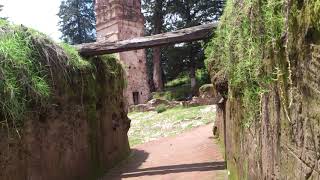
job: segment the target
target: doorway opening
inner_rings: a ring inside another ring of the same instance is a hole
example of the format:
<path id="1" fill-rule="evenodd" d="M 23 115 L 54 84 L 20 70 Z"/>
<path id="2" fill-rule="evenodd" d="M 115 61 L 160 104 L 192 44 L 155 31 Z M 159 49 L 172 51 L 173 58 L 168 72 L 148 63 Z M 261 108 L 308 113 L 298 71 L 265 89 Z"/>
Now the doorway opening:
<path id="1" fill-rule="evenodd" d="M 139 103 L 139 92 L 133 92 L 133 99 L 134 105 L 138 105 Z"/>

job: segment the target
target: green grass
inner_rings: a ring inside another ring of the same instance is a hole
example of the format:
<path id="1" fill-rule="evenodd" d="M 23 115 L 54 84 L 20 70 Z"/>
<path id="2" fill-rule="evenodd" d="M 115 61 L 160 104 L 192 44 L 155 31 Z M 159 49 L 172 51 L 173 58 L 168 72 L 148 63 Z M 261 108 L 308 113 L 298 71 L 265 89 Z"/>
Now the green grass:
<path id="1" fill-rule="evenodd" d="M 158 105 L 155 109 L 157 112 L 158 113 L 162 113 L 166 111 L 167 109 L 166 105 L 162 104 Z"/>
<path id="2" fill-rule="evenodd" d="M 171 101 L 175 100 L 180 101 L 185 100 L 189 95 L 190 97 L 191 92 L 191 88 L 190 84 L 184 84 L 186 85 L 182 85 L 174 87 L 164 88 L 166 89 L 162 92 L 157 92 L 153 93 L 153 98 L 156 99 L 162 99 Z"/>
<path id="3" fill-rule="evenodd" d="M 192 107 L 188 108 L 184 107 L 179 107 L 173 108 L 161 113 L 158 113 L 154 111 L 150 112 L 134 112 L 129 114 L 129 118 L 132 120 L 131 127 L 129 131 L 129 137 L 130 145 L 133 146 L 164 137 L 176 135 L 198 126 L 204 125 L 209 123 L 214 122 L 215 116 L 215 106 L 200 106 L 198 107 Z"/>
<path id="4" fill-rule="evenodd" d="M 169 88 L 186 85 L 190 85 L 190 81 L 191 81 L 188 73 L 186 72 L 184 72 L 179 75 L 179 76 L 172 80 L 167 82 L 165 85 L 165 87 Z M 196 74 L 196 78 L 197 82 L 201 87 L 201 85 L 209 83 L 210 81 L 208 73 L 206 69 L 197 69 Z"/>
<path id="5" fill-rule="evenodd" d="M 92 63 L 93 59 L 88 60 L 81 57 L 74 47 L 66 44 L 62 44 L 58 45 L 44 34 L 33 29 L 20 25 L 15 25 L 5 20 L 0 20 L 0 125 L 4 125 L 9 129 L 17 129 L 22 126 L 26 112 L 31 111 L 35 107 L 43 107 L 47 105 L 57 84 L 64 84 L 71 85 L 72 77 L 79 75 L 83 72 L 90 73 L 96 70 Z M 122 72 L 122 68 L 112 56 L 101 56 L 102 63 L 106 68 L 108 77 L 119 77 Z"/>
<path id="6" fill-rule="evenodd" d="M 70 46 L 64 45 L 64 50 L 43 34 L 27 27 L 15 25 L 4 20 L 0 20 L 0 103 L 0 115 L 6 123 L 6 126 L 16 127 L 20 125 L 23 117 L 29 106 L 36 104 L 41 104 L 49 98 L 51 94 L 51 84 L 54 78 L 52 74 L 54 72 L 67 75 L 67 67 L 73 67 L 78 70 L 81 65 L 81 67 L 90 65 L 88 61 L 83 60 L 78 54 L 75 49 Z"/>

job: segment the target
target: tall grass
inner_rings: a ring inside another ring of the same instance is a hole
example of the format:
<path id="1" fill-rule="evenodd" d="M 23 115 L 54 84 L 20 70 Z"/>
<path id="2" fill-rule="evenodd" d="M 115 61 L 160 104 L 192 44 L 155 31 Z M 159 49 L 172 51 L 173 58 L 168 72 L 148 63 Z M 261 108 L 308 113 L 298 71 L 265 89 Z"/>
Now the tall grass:
<path id="1" fill-rule="evenodd" d="M 8 127 L 18 128 L 22 123 L 23 118 L 29 106 L 36 104 L 43 104 L 50 98 L 53 80 L 55 78 L 53 74 L 56 73 L 62 74 L 62 77 L 68 78 L 68 71 L 70 71 L 90 67 L 90 63 L 81 58 L 76 51 L 67 45 L 58 46 L 43 34 L 31 29 L 21 26 L 13 25 L 4 20 L 0 20 L 0 121 Z"/>

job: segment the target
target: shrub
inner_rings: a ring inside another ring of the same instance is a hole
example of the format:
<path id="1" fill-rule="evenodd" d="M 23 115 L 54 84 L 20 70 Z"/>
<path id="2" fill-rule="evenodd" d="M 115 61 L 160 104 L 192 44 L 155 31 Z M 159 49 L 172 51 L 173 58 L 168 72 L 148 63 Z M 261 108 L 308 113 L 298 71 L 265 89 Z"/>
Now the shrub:
<path id="1" fill-rule="evenodd" d="M 156 113 L 161 113 L 166 111 L 167 109 L 166 105 L 162 104 L 159 105 L 154 109 L 158 112 Z"/>

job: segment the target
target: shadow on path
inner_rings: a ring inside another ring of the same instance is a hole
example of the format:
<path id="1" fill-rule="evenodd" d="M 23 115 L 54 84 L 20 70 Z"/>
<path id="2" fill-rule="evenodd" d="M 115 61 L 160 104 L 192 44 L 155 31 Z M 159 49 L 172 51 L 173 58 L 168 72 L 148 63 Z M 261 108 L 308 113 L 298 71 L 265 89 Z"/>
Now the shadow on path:
<path id="1" fill-rule="evenodd" d="M 104 180 L 125 180 L 123 179 L 132 180 L 171 180 L 175 179 L 182 180 L 201 180 L 216 179 L 223 180 L 227 179 L 226 168 L 226 164 L 217 144 L 209 137 L 212 137 L 212 126 L 210 123 L 209 125 L 197 128 L 191 131 L 181 134 L 177 136 L 164 138 L 137 146 L 133 149 L 129 158 L 108 172 L 104 178 Z"/>
<path id="2" fill-rule="evenodd" d="M 225 170 L 226 168 L 226 163 L 224 162 L 212 162 L 208 163 L 203 163 L 185 164 L 179 165 L 165 166 L 142 169 L 138 169 L 133 171 L 126 172 L 121 175 L 121 178 L 137 177 L 142 176 L 163 175 L 165 174 L 176 173 L 190 172 L 197 171 L 208 171 L 221 170 Z"/>

